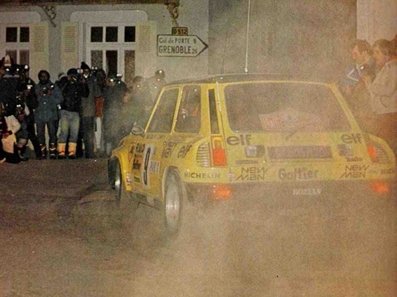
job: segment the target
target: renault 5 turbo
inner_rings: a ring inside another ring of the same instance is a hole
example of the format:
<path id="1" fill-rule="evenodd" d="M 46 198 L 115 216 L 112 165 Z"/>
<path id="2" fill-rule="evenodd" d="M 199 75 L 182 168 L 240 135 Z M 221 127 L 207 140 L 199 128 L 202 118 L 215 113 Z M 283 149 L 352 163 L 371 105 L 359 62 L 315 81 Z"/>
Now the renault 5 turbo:
<path id="1" fill-rule="evenodd" d="M 128 199 L 159 209 L 164 217 L 165 229 L 171 234 L 177 233 L 183 223 L 183 213 L 188 204 L 200 205 L 217 201 L 240 201 L 241 210 L 246 206 L 255 204 L 249 202 L 259 198 L 265 205 L 271 194 L 280 191 L 289 196 L 322 196 L 342 187 L 361 190 L 365 193 L 382 197 L 390 197 L 396 172 L 395 155 L 384 140 L 364 132 L 359 127 L 343 97 L 335 85 L 321 82 L 247 74 L 243 75 L 217 76 L 201 80 L 183 81 L 166 84 L 160 92 L 148 121 L 145 127 L 134 126 L 130 134 L 124 137 L 109 159 L 108 168 L 109 180 L 116 192 L 117 199 Z"/>

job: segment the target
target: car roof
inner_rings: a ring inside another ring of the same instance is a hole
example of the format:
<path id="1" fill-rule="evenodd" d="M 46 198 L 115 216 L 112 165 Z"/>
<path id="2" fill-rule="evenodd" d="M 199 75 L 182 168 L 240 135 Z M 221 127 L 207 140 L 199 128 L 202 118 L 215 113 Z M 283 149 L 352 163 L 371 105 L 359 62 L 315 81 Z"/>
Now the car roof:
<path id="1" fill-rule="evenodd" d="M 236 74 L 221 74 L 209 76 L 204 78 L 192 79 L 187 79 L 175 81 L 168 83 L 168 85 L 198 83 L 202 84 L 209 83 L 231 83 L 236 82 L 259 81 L 269 80 L 284 81 L 302 81 L 322 83 L 326 83 L 326 80 L 319 80 L 318 77 L 315 79 L 306 76 L 274 73 L 248 73 L 238 73 Z"/>

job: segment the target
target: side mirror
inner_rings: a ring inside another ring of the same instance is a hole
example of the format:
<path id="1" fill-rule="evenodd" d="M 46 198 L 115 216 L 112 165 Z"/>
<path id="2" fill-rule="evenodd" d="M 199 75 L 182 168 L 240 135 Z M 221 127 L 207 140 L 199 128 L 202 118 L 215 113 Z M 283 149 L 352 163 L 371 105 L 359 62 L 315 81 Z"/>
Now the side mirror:
<path id="1" fill-rule="evenodd" d="M 131 130 L 130 134 L 135 135 L 143 135 L 144 133 L 144 128 L 143 128 L 136 123 L 138 122 L 134 122 L 133 126 Z"/>

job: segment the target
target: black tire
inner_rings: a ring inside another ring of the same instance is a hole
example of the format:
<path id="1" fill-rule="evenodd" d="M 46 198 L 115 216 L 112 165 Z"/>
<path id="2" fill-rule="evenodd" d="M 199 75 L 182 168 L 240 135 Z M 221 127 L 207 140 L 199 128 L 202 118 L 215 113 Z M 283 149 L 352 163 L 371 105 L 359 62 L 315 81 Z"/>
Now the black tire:
<path id="1" fill-rule="evenodd" d="M 125 192 L 122 178 L 121 167 L 119 161 L 115 161 L 114 166 L 114 181 L 113 179 L 114 184 L 115 194 L 115 198 L 117 205 L 120 205 L 120 201 L 125 197 Z"/>

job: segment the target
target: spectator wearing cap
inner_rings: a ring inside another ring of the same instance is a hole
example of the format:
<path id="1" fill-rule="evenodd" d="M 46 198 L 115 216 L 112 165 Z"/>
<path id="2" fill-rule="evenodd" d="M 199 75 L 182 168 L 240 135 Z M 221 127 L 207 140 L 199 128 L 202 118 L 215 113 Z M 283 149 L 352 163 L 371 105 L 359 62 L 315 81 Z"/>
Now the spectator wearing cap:
<path id="1" fill-rule="evenodd" d="M 63 95 L 63 101 L 61 105 L 58 138 L 58 158 L 63 158 L 67 157 L 71 159 L 76 158 L 76 149 L 80 123 L 80 114 L 82 98 L 84 97 L 88 97 L 89 93 L 89 89 L 85 80 L 82 80 L 76 68 L 72 68 L 67 71 L 67 80 L 66 80 L 59 84 Z"/>

